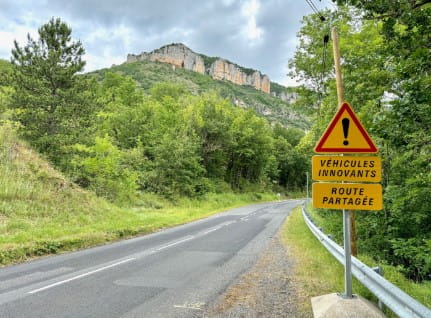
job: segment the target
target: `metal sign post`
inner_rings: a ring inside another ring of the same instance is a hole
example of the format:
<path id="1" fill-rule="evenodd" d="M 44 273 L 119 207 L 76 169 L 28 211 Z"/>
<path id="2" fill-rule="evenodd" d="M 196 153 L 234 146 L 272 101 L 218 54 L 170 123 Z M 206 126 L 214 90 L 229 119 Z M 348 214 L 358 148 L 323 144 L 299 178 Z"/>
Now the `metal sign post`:
<path id="1" fill-rule="evenodd" d="M 348 298 L 352 298 L 353 293 L 352 292 L 352 281 L 351 262 L 350 229 L 350 211 L 343 209 L 343 225 L 344 237 L 345 271 L 345 292 L 344 297 Z"/>
<path id="2" fill-rule="evenodd" d="M 383 209 L 382 190 L 381 184 L 361 183 L 365 182 L 379 182 L 381 178 L 381 165 L 380 158 L 376 157 L 354 156 L 349 155 L 377 153 L 378 149 L 349 104 L 343 101 L 343 93 L 337 32 L 334 27 L 332 31 L 338 103 L 338 110 L 314 148 L 314 152 L 326 155 L 313 157 L 312 179 L 321 182 L 313 183 L 313 207 L 325 209 L 338 209 L 343 211 L 344 254 L 345 282 L 345 292 L 342 296 L 349 299 L 353 298 L 352 289 L 352 255 L 356 249 L 356 242 L 354 226 L 354 214 L 353 210 L 371 210 L 378 211 Z M 328 155 L 326 154 L 338 154 L 338 156 Z"/>

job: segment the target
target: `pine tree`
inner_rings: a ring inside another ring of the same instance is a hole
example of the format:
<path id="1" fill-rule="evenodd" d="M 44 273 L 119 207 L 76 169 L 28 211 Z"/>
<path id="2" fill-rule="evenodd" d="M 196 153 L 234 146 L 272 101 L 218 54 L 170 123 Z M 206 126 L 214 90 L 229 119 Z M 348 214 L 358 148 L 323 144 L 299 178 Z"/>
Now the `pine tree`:
<path id="1" fill-rule="evenodd" d="M 53 18 L 47 23 L 38 29 L 39 39 L 35 40 L 28 35 L 26 46 L 22 47 L 15 41 L 12 53 L 12 62 L 14 66 L 14 86 L 15 92 L 12 99 L 12 107 L 16 108 L 15 117 L 23 125 L 22 134 L 40 151 L 47 154 L 52 160 L 57 161 L 64 146 L 72 144 L 76 142 L 85 135 L 84 131 L 90 126 L 95 106 L 93 93 L 90 88 L 92 82 L 77 74 L 83 70 L 85 63 L 82 58 L 85 51 L 80 41 L 74 42 L 71 38 L 72 29 L 58 18 Z"/>

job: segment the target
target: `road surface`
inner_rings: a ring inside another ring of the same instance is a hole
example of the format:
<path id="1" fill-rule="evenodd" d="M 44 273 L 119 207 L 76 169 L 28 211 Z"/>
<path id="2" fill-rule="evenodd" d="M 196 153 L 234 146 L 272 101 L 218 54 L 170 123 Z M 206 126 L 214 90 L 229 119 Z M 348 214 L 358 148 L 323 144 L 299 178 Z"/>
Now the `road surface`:
<path id="1" fill-rule="evenodd" d="M 46 258 L 27 263 L 0 269 L 0 318 L 39 317 L 44 318 L 53 317 L 116 317 L 201 317 L 203 308 L 215 300 L 226 288 L 255 263 L 261 251 L 276 232 L 294 207 L 300 204 L 301 200 L 290 200 L 281 202 L 258 204 L 228 211 L 205 219 L 137 238 L 76 252 Z"/>

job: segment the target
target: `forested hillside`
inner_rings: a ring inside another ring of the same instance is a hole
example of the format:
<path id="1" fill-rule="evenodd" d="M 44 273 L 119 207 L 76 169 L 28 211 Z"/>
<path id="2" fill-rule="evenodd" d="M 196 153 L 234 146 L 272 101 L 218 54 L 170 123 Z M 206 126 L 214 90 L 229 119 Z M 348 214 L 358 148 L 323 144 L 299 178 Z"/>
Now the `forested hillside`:
<path id="1" fill-rule="evenodd" d="M 303 158 L 294 148 L 303 135 L 302 130 L 271 124 L 252 110 L 237 107 L 214 91 L 193 94 L 185 84 L 168 82 L 154 83 L 144 90 L 133 78 L 112 72 L 105 72 L 103 78 L 82 74 L 84 50 L 80 42 L 73 42 L 70 28 L 59 19 L 53 19 L 39 29 L 39 38 L 22 45 L 16 43 L 12 53 L 12 63 L 0 60 L 0 126 L 0 184 L 0 264 L 6 264 L 45 254 L 85 247 L 190 221 L 226 208 L 255 201 L 276 199 L 273 191 L 285 193 L 303 188 L 305 167 Z"/>
<path id="2" fill-rule="evenodd" d="M 174 68 L 169 64 L 159 62 L 143 61 L 138 62 L 127 63 L 92 72 L 99 81 L 103 79 L 107 73 L 112 72 L 131 77 L 138 83 L 138 86 L 142 88 L 148 93 L 150 89 L 155 83 L 164 82 L 179 83 L 190 93 L 194 95 L 198 95 L 212 91 L 239 107 L 243 108 L 252 109 L 258 114 L 266 118 L 273 124 L 278 123 L 286 127 L 295 127 L 302 130 L 308 129 L 310 125 L 308 110 L 309 109 L 286 102 L 279 98 L 255 89 L 253 86 L 243 86 L 234 84 L 228 81 L 214 80 L 210 76 L 181 68 Z M 287 93 L 289 89 L 275 83 L 271 83 L 272 91 L 278 94 Z"/>
<path id="3" fill-rule="evenodd" d="M 270 124 L 264 117 L 258 116 L 252 107 L 262 104 L 277 106 L 276 100 L 286 109 L 286 104 L 278 99 L 252 89 L 215 81 L 207 76 L 181 70 L 174 71 L 169 66 L 158 63 L 142 63 L 128 64 L 85 75 L 78 74 L 86 64 L 82 58 L 85 51 L 80 42 L 73 41 L 70 28 L 59 19 L 53 19 L 39 29 L 39 39 L 29 41 L 23 46 L 17 43 L 12 51 L 12 66 L 5 64 L 3 93 L 7 119 L 17 123 L 19 134 L 33 147 L 47 158 L 73 182 L 115 203 L 133 205 L 144 193 L 154 193 L 170 199 L 200 196 L 210 192 L 253 191 L 276 191 L 281 192 L 302 190 L 305 183 L 305 160 L 295 148 L 304 133 L 299 128 L 286 128 L 277 123 Z M 251 100 L 254 106 L 238 107 L 231 103 L 234 93 L 243 98 L 242 103 Z M 294 120 L 297 126 L 301 126 L 300 122 Z"/>

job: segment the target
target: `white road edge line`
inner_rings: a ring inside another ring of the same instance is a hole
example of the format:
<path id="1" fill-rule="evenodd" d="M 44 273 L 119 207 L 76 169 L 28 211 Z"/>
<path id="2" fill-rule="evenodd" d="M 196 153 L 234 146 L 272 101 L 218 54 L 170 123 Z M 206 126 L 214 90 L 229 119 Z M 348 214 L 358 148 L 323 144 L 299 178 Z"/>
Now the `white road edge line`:
<path id="1" fill-rule="evenodd" d="M 130 258 L 123 260 L 116 263 L 99 268 L 95 270 L 78 275 L 68 279 L 51 284 L 38 289 L 33 290 L 28 292 L 28 294 L 34 294 L 54 287 L 76 280 L 96 273 L 105 270 L 122 264 L 137 259 L 135 258 Z M 157 252 L 170 247 L 190 240 L 195 238 L 195 236 L 190 236 L 190 237 L 174 242 L 150 251 L 150 254 Z M 204 235 L 208 234 L 219 229 L 224 226 L 227 226 L 233 223 L 236 223 L 236 221 L 229 221 L 222 225 L 202 233 Z"/>
<path id="2" fill-rule="evenodd" d="M 195 238 L 196 237 L 192 236 L 187 238 L 171 243 L 166 245 L 158 248 L 156 249 L 153 250 L 155 251 L 159 251 L 167 248 L 184 242 Z"/>
<path id="3" fill-rule="evenodd" d="M 218 226 L 218 227 L 208 230 L 202 233 L 202 235 L 206 235 L 212 232 L 219 230 L 221 227 L 222 226 Z"/>
<path id="4" fill-rule="evenodd" d="M 54 283 L 41 288 L 30 291 L 28 294 L 33 294 L 52 288 L 72 281 L 88 276 L 107 269 L 135 260 L 135 258 L 129 258 L 124 260 L 123 260 L 113 264 L 102 267 L 92 271 L 88 272 L 82 274 L 65 280 Z"/>

